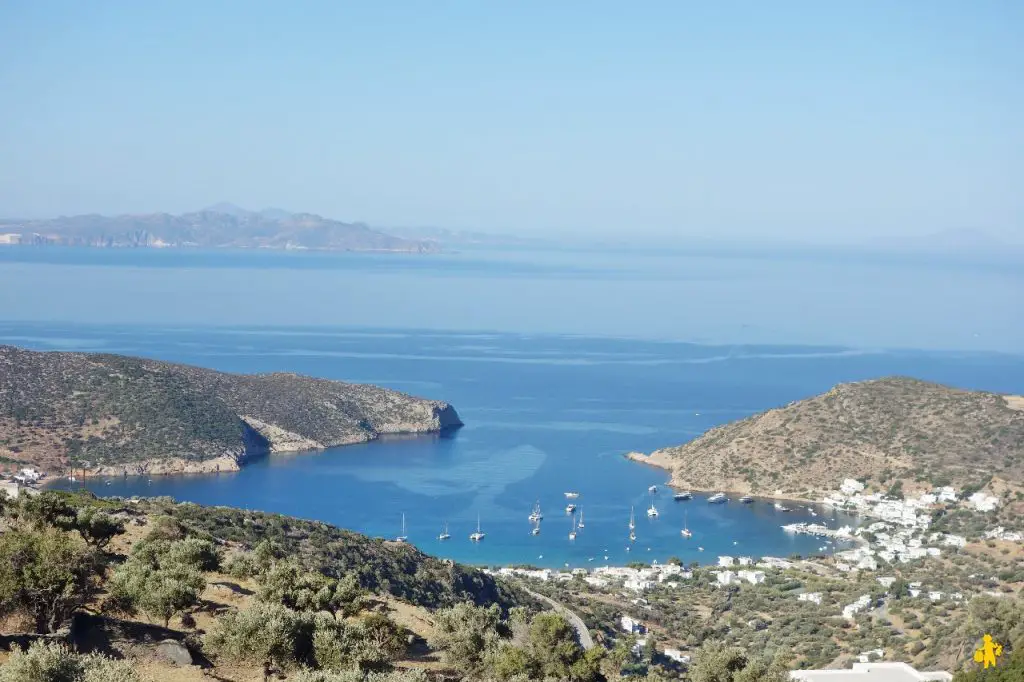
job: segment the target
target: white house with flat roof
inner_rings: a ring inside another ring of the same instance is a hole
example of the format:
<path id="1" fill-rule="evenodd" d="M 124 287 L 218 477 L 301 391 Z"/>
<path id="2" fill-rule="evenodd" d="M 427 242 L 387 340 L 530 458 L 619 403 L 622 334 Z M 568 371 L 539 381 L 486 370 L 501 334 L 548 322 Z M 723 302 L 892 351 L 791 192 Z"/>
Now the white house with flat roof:
<path id="1" fill-rule="evenodd" d="M 946 671 L 920 672 L 903 662 L 877 662 L 869 663 L 857 662 L 849 669 L 811 670 L 790 671 L 790 680 L 805 682 L 950 682 L 954 677 Z"/>

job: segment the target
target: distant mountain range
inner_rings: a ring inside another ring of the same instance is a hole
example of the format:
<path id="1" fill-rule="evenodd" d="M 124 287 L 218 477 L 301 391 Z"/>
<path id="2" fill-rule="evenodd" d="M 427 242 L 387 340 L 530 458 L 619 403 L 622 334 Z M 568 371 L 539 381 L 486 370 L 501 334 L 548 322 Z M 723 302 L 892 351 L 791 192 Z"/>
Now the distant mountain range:
<path id="1" fill-rule="evenodd" d="M 179 215 L 160 213 L 107 216 L 92 214 L 40 220 L 0 220 L 0 244 L 85 246 L 94 247 L 155 247 L 249 248 L 430 253 L 441 250 L 436 241 L 395 236 L 373 229 L 363 223 L 346 223 L 307 213 L 292 213 L 272 207 L 261 211 L 249 211 L 230 204 L 218 204 L 203 210 Z"/>

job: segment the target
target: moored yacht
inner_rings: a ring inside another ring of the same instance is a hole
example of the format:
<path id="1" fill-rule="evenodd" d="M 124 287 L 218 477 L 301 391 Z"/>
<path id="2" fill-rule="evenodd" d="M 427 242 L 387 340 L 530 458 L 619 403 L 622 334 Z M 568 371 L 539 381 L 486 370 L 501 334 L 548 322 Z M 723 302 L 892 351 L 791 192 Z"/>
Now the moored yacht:
<path id="1" fill-rule="evenodd" d="M 543 519 L 543 516 L 541 512 L 539 499 L 535 504 L 531 513 L 529 517 L 528 517 L 531 522 L 539 521 Z"/>
<path id="2" fill-rule="evenodd" d="M 688 500 L 692 499 L 692 493 L 689 491 L 683 491 L 674 494 L 673 499 L 676 501 L 681 501 Z"/>
<path id="3" fill-rule="evenodd" d="M 577 528 L 581 529 L 584 528 L 584 519 L 582 509 L 580 509 L 579 520 L 578 525 L 577 523 Z"/>
<path id="4" fill-rule="evenodd" d="M 437 539 L 440 541 L 444 541 L 450 539 L 450 535 L 448 531 L 448 525 L 445 521 L 443 532 L 439 534 Z"/>
<path id="5" fill-rule="evenodd" d="M 629 526 L 630 531 L 634 531 L 635 527 L 634 510 L 632 506 L 631 507 Z"/>
<path id="6" fill-rule="evenodd" d="M 579 497 L 579 493 L 577 492 L 565 492 L 564 494 L 567 499 L 575 499 Z"/>
<path id="7" fill-rule="evenodd" d="M 657 486 L 655 485 L 651 485 L 648 489 L 649 493 L 653 494 L 657 493 Z"/>
<path id="8" fill-rule="evenodd" d="M 486 534 L 482 532 L 480 528 L 480 518 L 478 514 L 478 520 L 477 529 L 474 533 L 470 534 L 469 539 L 474 542 L 478 542 L 483 540 Z"/>
<path id="9" fill-rule="evenodd" d="M 575 540 L 577 535 L 577 526 L 575 516 L 573 516 L 573 526 L 568 536 L 570 541 Z"/>
<path id="10" fill-rule="evenodd" d="M 744 504 L 749 504 L 753 502 L 753 497 L 748 495 L 746 495 L 739 498 L 739 501 Z"/>
<path id="11" fill-rule="evenodd" d="M 402 530 L 401 535 L 395 538 L 395 542 L 404 543 L 408 540 L 406 532 L 406 522 L 405 515 L 403 512 L 402 517 Z"/>
<path id="12" fill-rule="evenodd" d="M 653 518 L 658 516 L 658 512 L 652 500 L 651 505 L 647 511 L 647 516 Z"/>
<path id="13" fill-rule="evenodd" d="M 567 514 L 571 514 L 575 512 L 576 508 L 575 504 L 571 503 L 567 505 L 565 510 Z"/>
<path id="14" fill-rule="evenodd" d="M 687 515 L 684 511 L 684 526 L 681 532 L 681 536 L 688 538 L 692 537 L 692 532 L 688 529 L 687 524 Z"/>
<path id="15" fill-rule="evenodd" d="M 707 501 L 711 504 L 724 503 L 726 502 L 726 497 L 724 493 L 720 492 L 709 497 Z"/>

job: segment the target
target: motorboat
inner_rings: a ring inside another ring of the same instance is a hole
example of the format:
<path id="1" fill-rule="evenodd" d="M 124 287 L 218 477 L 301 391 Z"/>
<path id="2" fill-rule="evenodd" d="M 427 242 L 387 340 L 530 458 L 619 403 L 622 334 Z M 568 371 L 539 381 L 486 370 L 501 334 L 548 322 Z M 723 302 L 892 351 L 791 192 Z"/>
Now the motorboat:
<path id="1" fill-rule="evenodd" d="M 727 499 L 724 493 L 720 492 L 715 494 L 708 498 L 708 503 L 711 504 L 726 503 Z"/>
<path id="2" fill-rule="evenodd" d="M 571 514 L 575 512 L 576 508 L 575 504 L 570 503 L 566 506 L 565 510 L 567 514 Z"/>
<path id="3" fill-rule="evenodd" d="M 565 492 L 564 494 L 567 499 L 576 499 L 580 496 L 578 492 Z"/>
<path id="4" fill-rule="evenodd" d="M 674 501 L 684 501 L 692 499 L 692 492 L 688 491 L 682 491 L 684 492 L 675 493 L 673 497 Z"/>
<path id="5" fill-rule="evenodd" d="M 653 485 L 649 486 L 648 490 L 650 494 L 656 494 L 657 492 L 657 487 L 656 485 Z"/>
<path id="6" fill-rule="evenodd" d="M 739 501 L 744 504 L 749 504 L 753 502 L 753 497 L 748 495 L 746 495 L 739 498 Z"/>

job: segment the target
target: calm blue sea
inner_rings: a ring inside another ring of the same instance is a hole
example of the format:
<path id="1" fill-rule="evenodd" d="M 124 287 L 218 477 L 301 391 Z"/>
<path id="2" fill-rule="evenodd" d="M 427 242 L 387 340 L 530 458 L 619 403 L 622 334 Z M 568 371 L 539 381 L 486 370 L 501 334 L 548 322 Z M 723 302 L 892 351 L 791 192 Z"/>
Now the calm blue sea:
<path id="1" fill-rule="evenodd" d="M 470 253 L 428 257 L 0 249 L 0 342 L 44 349 L 100 351 L 146 356 L 238 372 L 289 371 L 336 379 L 372 383 L 454 403 L 467 426 L 450 437 L 396 439 L 314 453 L 270 457 L 235 474 L 89 482 L 99 495 L 171 495 L 181 500 L 261 509 L 326 521 L 373 535 L 396 536 L 405 513 L 409 539 L 428 553 L 478 564 L 594 565 L 669 558 L 708 562 L 720 554 L 780 555 L 818 553 L 822 541 L 784 534 L 780 524 L 813 518 L 806 509 L 783 515 L 768 503 L 709 505 L 701 498 L 675 504 L 664 487 L 655 500 L 661 516 L 647 519 L 648 485 L 665 483 L 665 473 L 623 460 L 622 453 L 682 443 L 720 424 L 826 390 L 836 383 L 899 373 L 969 388 L 1024 393 L 1023 316 L 1008 313 L 1022 299 L 1020 270 L 788 259 L 559 252 Z M 577 490 L 586 525 L 571 544 L 563 491 Z M 527 515 L 538 498 L 545 514 L 540 536 L 530 536 Z M 626 552 L 630 506 L 636 509 L 638 541 Z M 467 541 L 479 518 L 487 537 L 479 546 Z M 445 544 L 435 539 L 446 521 L 453 538 Z M 681 538 L 684 514 L 694 538 Z"/>

